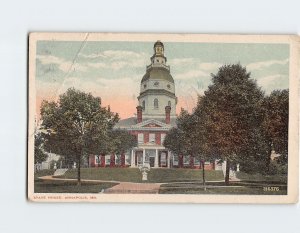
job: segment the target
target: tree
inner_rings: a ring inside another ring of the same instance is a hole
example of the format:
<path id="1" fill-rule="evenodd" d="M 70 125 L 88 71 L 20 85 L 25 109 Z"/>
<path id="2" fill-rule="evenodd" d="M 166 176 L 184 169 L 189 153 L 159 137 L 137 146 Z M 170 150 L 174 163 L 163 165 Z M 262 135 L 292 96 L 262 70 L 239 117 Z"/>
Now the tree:
<path id="1" fill-rule="evenodd" d="M 192 159 L 197 157 L 200 161 L 202 166 L 203 184 L 204 190 L 206 190 L 205 170 L 204 169 L 205 161 L 210 158 L 206 152 L 205 154 L 204 147 L 204 140 L 202 136 L 203 127 L 199 117 L 194 113 L 190 114 L 186 111 L 182 109 L 180 114 L 177 120 L 177 127 L 172 129 L 168 132 L 164 141 L 164 146 L 177 155 L 181 155 L 184 154 L 192 156 Z M 200 98 L 199 101 L 200 104 Z"/>
<path id="2" fill-rule="evenodd" d="M 113 130 L 110 132 L 110 136 L 111 148 L 112 152 L 114 152 L 121 155 L 121 164 L 125 165 L 125 155 L 124 153 L 129 150 L 136 146 L 137 146 L 137 141 L 134 135 L 131 135 L 128 131 L 119 129 L 115 129 L 117 130 Z"/>
<path id="3" fill-rule="evenodd" d="M 137 142 L 135 136 L 130 134 L 128 131 L 119 129 L 118 129 L 111 131 L 110 136 L 112 144 L 112 150 L 117 153 L 123 153 L 136 146 L 137 146 Z"/>
<path id="4" fill-rule="evenodd" d="M 265 116 L 264 117 L 263 125 L 268 143 L 268 149 L 269 157 L 267 157 L 266 166 L 269 167 L 270 161 L 270 155 L 273 148 L 276 153 L 280 154 L 280 163 L 287 163 L 288 155 L 288 131 L 289 109 L 289 90 L 275 90 L 268 96 L 264 100 L 263 104 Z"/>
<path id="5" fill-rule="evenodd" d="M 212 83 L 205 92 L 202 102 L 201 107 L 202 112 L 201 116 L 204 123 L 204 129 L 203 131 L 208 150 L 213 151 L 223 160 L 227 161 L 225 180 L 227 186 L 229 183 L 229 172 L 232 162 L 237 162 L 249 156 L 250 153 L 255 154 L 256 152 L 252 150 L 255 146 L 257 133 L 261 131 L 261 126 L 263 118 L 263 112 L 261 106 L 264 98 L 264 94 L 253 79 L 250 78 L 250 74 L 239 64 L 225 65 L 221 67 L 216 75 L 212 75 Z M 266 156 L 263 153 L 259 156 Z"/>
<path id="6" fill-rule="evenodd" d="M 77 162 L 77 175 L 78 185 L 81 184 L 80 170 L 82 158 L 88 154 L 94 154 L 105 153 L 111 150 L 111 144 L 109 138 L 109 133 L 118 120 L 118 114 L 114 114 L 108 109 L 101 106 L 101 98 L 92 96 L 90 93 L 86 93 L 70 88 L 67 92 L 59 96 L 59 100 L 56 102 L 43 101 L 41 108 L 42 129 L 46 130 L 49 133 L 45 133 L 45 150 L 51 151 L 57 154 L 63 155 Z"/>
<path id="7" fill-rule="evenodd" d="M 47 155 L 43 149 L 44 138 L 43 140 L 41 133 L 37 133 L 38 134 L 35 134 L 34 151 L 34 163 L 36 164 L 44 162 L 47 158 Z"/>

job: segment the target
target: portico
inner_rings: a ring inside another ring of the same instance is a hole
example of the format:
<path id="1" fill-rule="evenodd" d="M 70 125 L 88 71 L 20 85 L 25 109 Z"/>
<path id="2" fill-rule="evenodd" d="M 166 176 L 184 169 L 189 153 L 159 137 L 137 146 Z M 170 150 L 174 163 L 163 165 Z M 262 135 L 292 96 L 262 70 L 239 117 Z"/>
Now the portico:
<path id="1" fill-rule="evenodd" d="M 134 148 L 131 152 L 131 167 L 145 166 L 145 164 L 149 164 L 150 167 L 155 168 L 166 167 L 170 167 L 170 163 L 171 153 L 163 147 L 149 147 L 146 146 L 142 147 Z"/>

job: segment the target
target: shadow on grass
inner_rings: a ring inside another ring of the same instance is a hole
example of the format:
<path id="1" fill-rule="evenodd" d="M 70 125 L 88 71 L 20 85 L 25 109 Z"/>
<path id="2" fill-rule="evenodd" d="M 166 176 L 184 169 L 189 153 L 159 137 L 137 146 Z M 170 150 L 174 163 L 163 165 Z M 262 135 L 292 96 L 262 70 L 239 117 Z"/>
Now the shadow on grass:
<path id="1" fill-rule="evenodd" d="M 98 193 L 105 189 L 110 188 L 118 184 L 119 183 L 105 183 L 107 182 L 99 183 L 84 183 L 84 182 L 79 186 L 78 187 L 77 182 L 55 181 L 48 181 L 36 180 L 34 184 L 34 192 L 37 193 Z"/>
<path id="2" fill-rule="evenodd" d="M 224 195 L 229 194 L 227 195 L 233 194 L 248 195 L 287 195 L 287 186 L 285 183 L 272 181 L 271 183 L 264 181 L 255 182 L 251 181 L 247 182 L 248 181 L 235 181 L 226 186 L 224 182 L 206 182 L 206 190 L 205 192 L 203 184 L 199 182 L 179 183 L 170 183 L 161 185 L 159 192 L 161 194 L 220 194 Z M 272 189 L 276 186 L 276 190 Z"/>

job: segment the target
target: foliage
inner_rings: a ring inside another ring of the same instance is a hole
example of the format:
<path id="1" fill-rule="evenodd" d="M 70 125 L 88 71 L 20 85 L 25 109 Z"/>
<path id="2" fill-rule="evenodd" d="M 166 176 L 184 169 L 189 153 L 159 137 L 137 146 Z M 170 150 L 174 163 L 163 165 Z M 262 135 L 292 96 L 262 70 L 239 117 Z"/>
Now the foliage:
<path id="1" fill-rule="evenodd" d="M 35 164 L 44 162 L 47 159 L 47 155 L 43 149 L 44 139 L 42 137 L 41 133 L 37 133 L 35 136 L 34 149 L 34 162 Z"/>
<path id="2" fill-rule="evenodd" d="M 44 133 L 45 141 L 45 150 L 66 156 L 77 162 L 78 172 L 78 184 L 80 184 L 80 165 L 83 156 L 87 154 L 95 154 L 104 153 L 110 151 L 111 144 L 109 138 L 109 131 L 111 131 L 118 120 L 118 114 L 114 114 L 107 108 L 101 106 L 101 99 L 98 97 L 93 97 L 89 92 L 89 94 L 70 88 L 66 93 L 62 94 L 57 102 L 51 101 L 52 102 L 43 101 L 41 108 L 42 129 L 48 133 Z"/>
<path id="3" fill-rule="evenodd" d="M 288 129 L 289 107 L 289 90 L 274 90 L 270 95 L 265 98 L 263 105 L 265 113 L 265 117 L 264 119 L 263 126 L 265 130 L 266 137 L 269 143 L 270 151 L 274 149 L 276 153 L 280 154 L 280 163 L 287 163 L 288 153 Z"/>
<path id="4" fill-rule="evenodd" d="M 110 132 L 111 144 L 111 148 L 112 152 L 114 152 L 118 154 L 124 153 L 130 149 L 136 146 L 137 146 L 137 142 L 136 138 L 127 131 L 119 129 L 117 129 Z"/>

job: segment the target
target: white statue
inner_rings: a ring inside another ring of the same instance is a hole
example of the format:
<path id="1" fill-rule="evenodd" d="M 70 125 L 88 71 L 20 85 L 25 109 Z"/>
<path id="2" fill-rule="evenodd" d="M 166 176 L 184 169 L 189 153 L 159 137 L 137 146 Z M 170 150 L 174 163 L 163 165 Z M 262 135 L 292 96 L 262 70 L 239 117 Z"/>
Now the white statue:
<path id="1" fill-rule="evenodd" d="M 147 181 L 148 180 L 147 176 L 149 171 L 150 171 L 150 164 L 148 163 L 144 163 L 144 165 L 139 167 L 139 169 L 142 173 L 142 179 L 143 181 Z"/>

